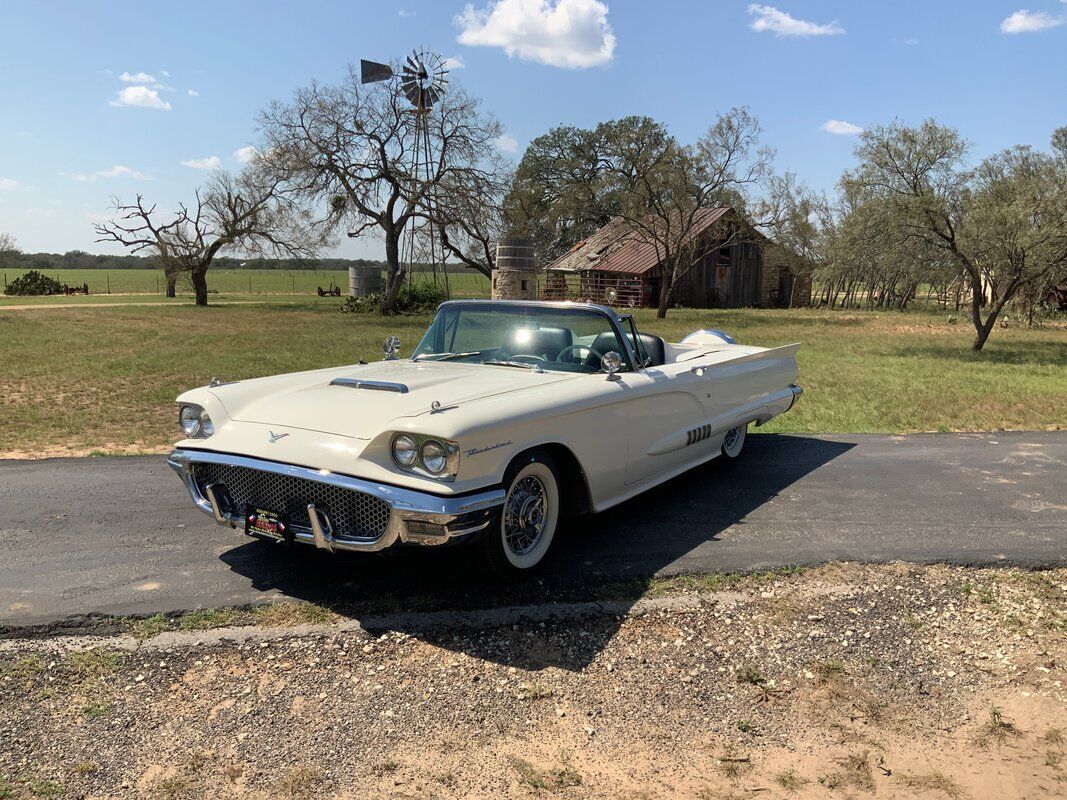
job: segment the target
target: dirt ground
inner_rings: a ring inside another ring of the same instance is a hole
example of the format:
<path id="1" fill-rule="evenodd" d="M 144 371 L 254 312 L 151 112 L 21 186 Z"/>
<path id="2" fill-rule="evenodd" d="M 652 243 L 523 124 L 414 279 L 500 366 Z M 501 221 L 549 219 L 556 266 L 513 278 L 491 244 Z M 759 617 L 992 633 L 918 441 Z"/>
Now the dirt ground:
<path id="1" fill-rule="evenodd" d="M 480 629 L 458 626 L 428 632 L 399 624 L 380 631 L 321 629 L 269 634 L 263 641 L 235 628 L 219 639 L 203 633 L 168 634 L 134 644 L 128 639 L 9 639 L 0 646 L 0 798 L 534 798 L 932 798 L 1050 798 L 1067 796 L 1067 688 L 1067 570 L 1043 572 L 893 565 L 831 565 L 698 595 L 681 594 L 626 615 L 598 614 Z"/>

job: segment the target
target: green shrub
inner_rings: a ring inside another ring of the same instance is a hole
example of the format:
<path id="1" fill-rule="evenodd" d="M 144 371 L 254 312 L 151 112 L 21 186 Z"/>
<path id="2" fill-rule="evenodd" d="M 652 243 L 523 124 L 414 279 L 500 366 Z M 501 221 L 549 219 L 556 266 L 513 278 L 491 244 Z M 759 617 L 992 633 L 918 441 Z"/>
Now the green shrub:
<path id="1" fill-rule="evenodd" d="M 421 283 L 411 287 L 403 286 L 397 294 L 396 312 L 416 314 L 432 312 L 448 298 L 443 290 L 430 284 Z M 359 297 L 348 297 L 340 307 L 341 313 L 378 313 L 384 297 L 384 293 L 375 293 Z"/>
<path id="2" fill-rule="evenodd" d="M 5 290 L 6 295 L 17 295 L 21 296 L 58 294 L 63 292 L 63 286 L 59 281 L 33 270 L 32 270 L 10 282 Z"/>

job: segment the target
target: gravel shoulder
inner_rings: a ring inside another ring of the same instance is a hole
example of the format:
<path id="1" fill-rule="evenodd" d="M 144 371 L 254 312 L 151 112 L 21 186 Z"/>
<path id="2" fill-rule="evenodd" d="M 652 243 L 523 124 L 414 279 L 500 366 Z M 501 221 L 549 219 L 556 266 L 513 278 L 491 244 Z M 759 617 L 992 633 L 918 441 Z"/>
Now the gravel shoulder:
<path id="1" fill-rule="evenodd" d="M 739 579 L 720 591 L 686 591 L 683 583 L 664 601 L 638 604 L 624 616 L 608 605 L 598 613 L 481 618 L 435 626 L 323 618 L 316 627 L 157 635 L 135 642 L 127 637 L 9 639 L 0 652 L 0 796 L 115 798 L 626 798 L 855 797 L 983 798 L 1067 796 L 1066 732 L 1067 572 L 892 564 L 833 564 L 793 573 Z"/>

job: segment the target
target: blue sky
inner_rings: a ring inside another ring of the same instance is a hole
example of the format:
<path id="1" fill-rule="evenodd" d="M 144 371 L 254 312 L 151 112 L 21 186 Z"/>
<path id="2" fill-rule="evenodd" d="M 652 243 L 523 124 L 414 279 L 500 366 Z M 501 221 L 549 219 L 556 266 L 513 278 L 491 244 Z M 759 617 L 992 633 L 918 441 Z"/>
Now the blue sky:
<path id="1" fill-rule="evenodd" d="M 4 0 L 0 7 L 0 194 L 0 232 L 13 233 L 24 250 L 117 252 L 94 242 L 90 223 L 107 213 L 112 195 L 129 199 L 139 190 L 162 207 L 173 207 L 209 175 L 205 167 L 240 168 L 237 150 L 256 141 L 255 118 L 262 107 L 312 80 L 333 81 L 361 57 L 386 61 L 422 44 L 464 64 L 452 72 L 503 124 L 516 158 L 530 139 L 561 123 L 586 126 L 629 114 L 646 114 L 666 122 L 681 140 L 694 140 L 725 108 L 747 104 L 765 127 L 765 142 L 777 151 L 776 165 L 817 188 L 829 189 L 852 158 L 853 130 L 895 118 L 914 123 L 930 115 L 959 128 L 980 156 L 1019 142 L 1044 147 L 1053 129 L 1067 122 L 1067 3 L 1057 0 L 927 0 L 923 2 L 832 2 L 825 0 L 658 2 L 579 0 L 475 0 L 468 9 L 462 0 L 383 2 L 184 2 L 180 4 Z M 375 240 L 342 243 L 341 255 L 381 255 Z"/>

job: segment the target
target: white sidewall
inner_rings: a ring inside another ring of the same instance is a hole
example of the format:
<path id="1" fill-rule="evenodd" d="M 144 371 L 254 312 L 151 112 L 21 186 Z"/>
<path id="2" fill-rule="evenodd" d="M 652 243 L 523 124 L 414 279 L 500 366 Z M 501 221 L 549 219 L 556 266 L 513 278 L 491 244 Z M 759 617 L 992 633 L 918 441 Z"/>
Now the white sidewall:
<path id="1" fill-rule="evenodd" d="M 544 487 L 546 495 L 546 507 L 545 526 L 540 540 L 530 552 L 520 555 L 513 552 L 508 546 L 504 528 L 504 517 L 502 513 L 498 531 L 505 556 L 516 569 L 531 569 L 541 561 L 551 545 L 558 522 L 560 505 L 559 490 L 555 476 L 548 466 L 539 462 L 534 462 L 527 465 L 515 475 L 508 489 L 509 494 L 513 486 L 525 476 L 532 475 L 539 479 Z"/>

